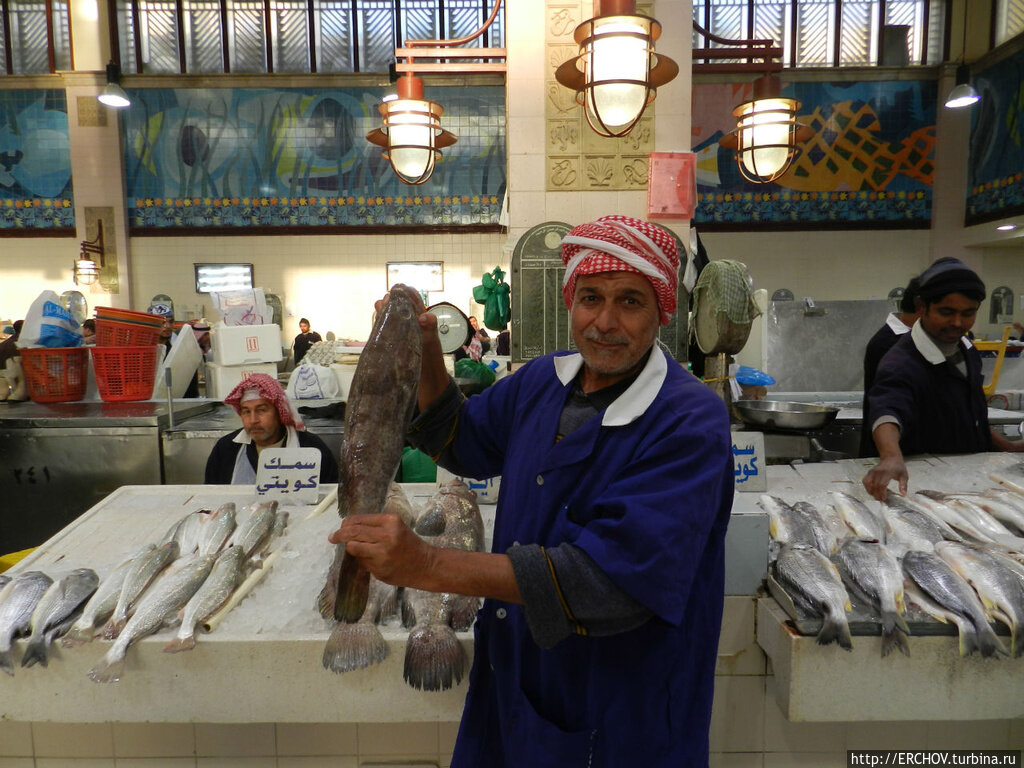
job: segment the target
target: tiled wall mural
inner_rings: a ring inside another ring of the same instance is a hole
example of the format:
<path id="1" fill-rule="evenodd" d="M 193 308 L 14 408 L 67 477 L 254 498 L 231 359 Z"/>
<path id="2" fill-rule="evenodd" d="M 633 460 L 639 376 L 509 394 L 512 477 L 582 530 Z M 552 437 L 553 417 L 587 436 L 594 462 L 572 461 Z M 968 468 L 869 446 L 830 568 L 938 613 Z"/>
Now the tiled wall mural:
<path id="1" fill-rule="evenodd" d="M 783 95 L 800 100 L 799 118 L 816 132 L 788 173 L 772 184 L 759 185 L 746 182 L 735 165 L 734 154 L 718 147 L 719 138 L 736 127 L 732 108 L 751 98 L 751 83 L 729 85 L 698 83 L 693 88 L 693 151 L 697 153 L 698 200 L 694 223 L 805 228 L 816 223 L 857 227 L 927 227 L 930 220 L 934 163 L 936 88 L 935 81 L 871 81 L 855 83 L 823 82 L 794 82 L 784 85 Z"/>
<path id="2" fill-rule="evenodd" d="M 64 90 L 16 90 L 0 92 L 0 230 L 37 230 L 73 229 L 75 225 L 72 188 L 68 118 L 66 98 Z"/>
<path id="3" fill-rule="evenodd" d="M 498 220 L 506 183 L 505 104 L 503 87 L 429 87 L 427 97 L 444 105 L 443 126 L 458 136 L 458 143 L 446 150 L 431 179 L 421 186 L 407 186 L 399 181 L 377 147 L 365 140 L 365 134 L 379 125 L 378 107 L 386 88 L 293 89 L 151 89 L 131 91 L 133 105 L 124 120 L 129 219 L 132 229 L 162 228 L 311 227 L 374 225 L 454 225 L 495 224 Z"/>
<path id="4" fill-rule="evenodd" d="M 967 225 L 981 223 L 1024 212 L 1024 69 L 1024 51 L 1020 51 L 974 75 L 971 81 L 982 98 L 972 109 L 972 119 L 967 201 Z"/>

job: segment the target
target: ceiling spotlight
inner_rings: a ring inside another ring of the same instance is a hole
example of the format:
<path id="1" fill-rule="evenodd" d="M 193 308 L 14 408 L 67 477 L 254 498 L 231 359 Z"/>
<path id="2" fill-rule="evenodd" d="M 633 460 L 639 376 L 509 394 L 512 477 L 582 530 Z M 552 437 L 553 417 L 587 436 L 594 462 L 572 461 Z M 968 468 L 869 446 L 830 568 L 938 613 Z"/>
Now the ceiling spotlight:
<path id="1" fill-rule="evenodd" d="M 125 91 L 121 88 L 120 84 L 121 72 L 119 64 L 112 61 L 106 67 L 107 84 L 104 89 L 98 97 L 98 100 L 105 105 L 115 108 L 125 108 L 130 106 L 131 102 Z"/>
<path id="2" fill-rule="evenodd" d="M 964 64 L 960 64 L 957 68 L 956 73 L 956 84 L 949 94 L 945 103 L 945 107 L 953 109 L 970 106 L 979 101 L 980 97 L 978 93 L 970 83 L 970 71 L 968 66 Z"/>

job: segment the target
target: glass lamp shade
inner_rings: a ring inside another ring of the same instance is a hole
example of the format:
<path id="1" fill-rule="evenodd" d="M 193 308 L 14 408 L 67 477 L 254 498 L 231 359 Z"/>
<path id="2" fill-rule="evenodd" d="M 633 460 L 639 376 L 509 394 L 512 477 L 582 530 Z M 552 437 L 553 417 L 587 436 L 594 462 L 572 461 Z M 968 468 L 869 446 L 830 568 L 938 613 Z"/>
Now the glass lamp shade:
<path id="1" fill-rule="evenodd" d="M 964 64 L 959 64 L 956 70 L 956 84 L 948 95 L 944 107 L 954 109 L 970 106 L 979 101 L 980 97 L 977 91 L 970 83 L 970 68 Z"/>
<path id="2" fill-rule="evenodd" d="M 388 160 L 397 176 L 406 184 L 417 185 L 426 182 L 433 173 L 437 159 L 441 156 L 440 150 L 455 143 L 457 139 L 453 134 L 440 128 L 440 119 L 443 109 L 439 104 L 422 98 L 422 83 L 416 77 L 406 77 L 399 80 L 399 97 L 384 102 L 378 108 L 384 122 L 381 127 L 366 135 L 368 141 L 384 148 L 383 156 Z"/>
<path id="3" fill-rule="evenodd" d="M 590 19 L 577 27 L 574 36 L 579 48 L 579 55 L 561 64 L 554 75 L 559 83 L 576 91 L 576 101 L 583 106 L 588 123 L 595 132 L 603 136 L 615 137 L 627 135 L 640 119 L 649 103 L 655 99 L 658 87 L 672 80 L 678 73 L 678 65 L 670 58 L 656 55 L 654 45 L 661 32 L 661 25 L 652 18 L 636 15 L 611 15 Z"/>
<path id="4" fill-rule="evenodd" d="M 99 271 L 96 262 L 90 259 L 76 259 L 74 266 L 74 282 L 77 284 L 89 285 L 93 283 L 98 279 Z"/>
<path id="5" fill-rule="evenodd" d="M 732 112 L 737 119 L 737 129 L 719 142 L 722 147 L 735 150 L 738 169 L 744 178 L 754 183 L 769 183 L 782 176 L 802 151 L 799 145 L 814 135 L 810 128 L 797 122 L 796 117 L 801 102 L 778 95 L 781 87 L 774 76 L 767 76 L 755 81 L 754 99 L 739 106 Z"/>
<path id="6" fill-rule="evenodd" d="M 125 108 L 130 106 L 130 100 L 124 90 L 117 83 L 108 83 L 101 94 L 97 97 L 100 102 L 108 106 L 116 108 Z"/>

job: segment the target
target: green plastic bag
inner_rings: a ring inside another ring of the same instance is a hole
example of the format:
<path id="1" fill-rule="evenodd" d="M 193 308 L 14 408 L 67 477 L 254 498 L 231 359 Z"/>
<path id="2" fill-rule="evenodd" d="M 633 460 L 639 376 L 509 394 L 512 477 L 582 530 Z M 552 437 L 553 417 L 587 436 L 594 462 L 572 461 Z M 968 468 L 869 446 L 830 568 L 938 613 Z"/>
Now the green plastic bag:
<path id="1" fill-rule="evenodd" d="M 403 450 L 399 473 L 399 482 L 415 483 L 436 482 L 436 466 L 428 455 L 407 445 Z"/>
<path id="2" fill-rule="evenodd" d="M 456 378 L 466 379 L 474 381 L 478 383 L 481 389 L 488 387 L 495 382 L 496 376 L 493 370 L 485 364 L 475 361 L 470 358 L 464 358 L 455 362 L 454 370 Z"/>
<path id="3" fill-rule="evenodd" d="M 479 304 L 484 305 L 484 325 L 491 330 L 498 331 L 505 330 L 510 320 L 510 286 L 503 281 L 504 273 L 498 266 L 491 273 L 482 275 L 481 285 L 474 287 L 473 292 L 474 300 Z"/>

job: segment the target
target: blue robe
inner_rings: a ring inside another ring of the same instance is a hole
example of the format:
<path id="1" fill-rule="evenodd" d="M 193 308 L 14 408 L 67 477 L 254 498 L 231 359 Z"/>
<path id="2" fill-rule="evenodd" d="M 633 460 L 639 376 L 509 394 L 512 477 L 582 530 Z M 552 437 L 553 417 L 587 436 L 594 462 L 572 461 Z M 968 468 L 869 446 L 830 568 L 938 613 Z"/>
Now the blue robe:
<path id="1" fill-rule="evenodd" d="M 946 454 L 985 452 L 992 449 L 986 402 L 983 392 L 980 353 L 968 342 L 963 349 L 967 375 L 963 375 L 931 345 L 925 340 L 920 341 L 932 359 L 927 359 L 914 338 L 922 339 L 919 322 L 913 332 L 903 335 L 885 355 L 879 364 L 864 416 L 870 427 L 881 416 L 894 416 L 900 423 L 900 448 L 904 456 L 923 453 Z"/>
<path id="2" fill-rule="evenodd" d="M 573 636 L 546 651 L 533 642 L 522 607 L 487 599 L 475 624 L 475 659 L 452 768 L 545 767 L 706 766 L 716 658 L 724 593 L 724 539 L 731 508 L 734 480 L 729 425 L 725 406 L 708 388 L 656 348 L 638 380 L 604 412 L 556 443 L 556 429 L 580 356 L 560 356 L 561 379 L 553 355 L 537 359 L 464 403 L 453 447 L 458 461 L 471 477 L 502 476 L 492 551 L 502 553 L 518 542 L 552 547 L 567 541 L 583 550 L 620 588 L 654 612 L 655 617 L 634 630 L 606 637 Z"/>

